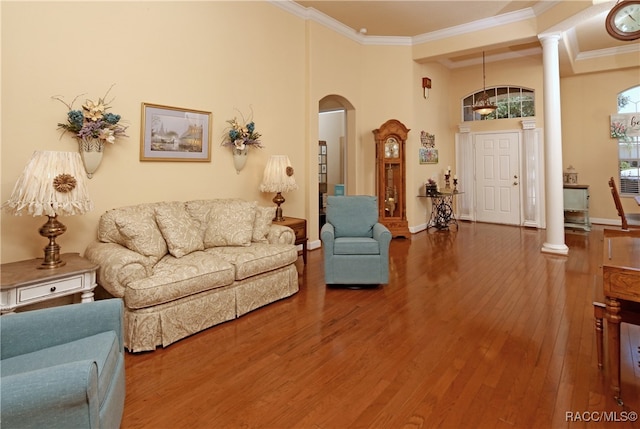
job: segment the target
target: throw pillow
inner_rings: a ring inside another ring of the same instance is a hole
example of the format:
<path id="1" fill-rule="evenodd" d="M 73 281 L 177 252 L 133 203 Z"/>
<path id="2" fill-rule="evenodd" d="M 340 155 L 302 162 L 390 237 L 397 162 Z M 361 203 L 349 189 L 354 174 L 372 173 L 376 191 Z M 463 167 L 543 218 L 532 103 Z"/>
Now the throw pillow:
<path id="1" fill-rule="evenodd" d="M 151 256 L 158 259 L 162 258 L 167 252 L 167 245 L 153 217 L 150 213 L 138 212 L 123 212 L 115 213 L 114 219 L 114 223 L 123 240 L 120 244 L 135 252 L 139 253 L 145 256 Z"/>
<path id="2" fill-rule="evenodd" d="M 250 246 L 253 234 L 253 228 L 257 203 L 230 199 L 225 200 L 221 199 L 212 201 L 210 210 L 208 215 L 207 224 L 204 237 L 204 244 L 206 248 L 221 246 Z"/>
<path id="3" fill-rule="evenodd" d="M 204 249 L 203 240 L 198 223 L 189 216 L 183 203 L 175 202 L 157 206 L 155 210 L 156 220 L 162 234 L 166 241 L 169 251 L 174 257 L 179 258 L 195 251 Z"/>
<path id="4" fill-rule="evenodd" d="M 256 213 L 253 227 L 253 231 L 252 242 L 261 242 L 265 243 L 268 242 L 267 238 L 273 219 L 275 215 L 275 207 L 256 207 Z"/>

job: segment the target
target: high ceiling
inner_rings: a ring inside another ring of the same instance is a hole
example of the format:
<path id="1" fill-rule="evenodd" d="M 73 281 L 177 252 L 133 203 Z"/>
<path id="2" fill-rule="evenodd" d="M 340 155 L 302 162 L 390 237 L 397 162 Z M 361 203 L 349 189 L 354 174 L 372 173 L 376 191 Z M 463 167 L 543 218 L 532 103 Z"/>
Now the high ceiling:
<path id="1" fill-rule="evenodd" d="M 467 28 L 480 29 L 494 27 L 506 21 L 512 22 L 529 17 L 538 17 L 545 13 L 556 14 L 554 7 L 570 6 L 578 12 L 573 16 L 565 17 L 560 29 L 564 35 L 560 48 L 565 75 L 576 71 L 575 60 L 582 58 L 603 57 L 634 53 L 640 66 L 640 41 L 624 42 L 614 39 L 606 32 L 604 22 L 607 13 L 617 0 L 509 1 L 460 0 L 394 1 L 358 0 L 348 1 L 298 1 L 294 2 L 329 23 L 338 24 L 364 40 L 375 38 L 380 39 L 404 38 L 413 41 L 437 38 L 448 33 L 463 31 Z M 535 36 L 527 40 L 520 40 L 501 45 L 485 46 L 464 52 L 454 52 L 434 59 L 452 68 L 470 65 L 480 61 L 481 51 L 486 50 L 487 62 L 524 55 L 541 55 L 541 45 Z"/>
<path id="2" fill-rule="evenodd" d="M 300 5 L 313 8 L 358 31 L 362 28 L 366 28 L 368 36 L 416 36 L 515 11 L 533 7 L 538 1 L 459 1 L 455 0 L 443 1 L 367 1 L 363 0 L 349 1 L 324 1 L 295 1 Z"/>

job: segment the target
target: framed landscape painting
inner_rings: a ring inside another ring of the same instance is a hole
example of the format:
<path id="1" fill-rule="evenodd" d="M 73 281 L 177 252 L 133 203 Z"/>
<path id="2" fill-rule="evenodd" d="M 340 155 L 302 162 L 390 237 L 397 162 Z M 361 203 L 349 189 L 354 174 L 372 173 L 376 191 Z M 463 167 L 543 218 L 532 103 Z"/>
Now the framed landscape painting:
<path id="1" fill-rule="evenodd" d="M 141 145 L 140 156 L 140 161 L 196 161 L 209 162 L 211 158 L 211 140 L 212 118 L 211 112 L 180 108 L 147 103 L 142 103 Z"/>

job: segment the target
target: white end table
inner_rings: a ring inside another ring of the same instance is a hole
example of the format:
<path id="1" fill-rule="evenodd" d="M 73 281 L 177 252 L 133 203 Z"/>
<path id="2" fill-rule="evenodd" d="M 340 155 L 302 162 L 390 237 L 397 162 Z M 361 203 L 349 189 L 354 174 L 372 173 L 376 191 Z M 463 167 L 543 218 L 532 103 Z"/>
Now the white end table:
<path id="1" fill-rule="evenodd" d="M 28 260 L 4 264 L 0 265 L 0 314 L 11 313 L 17 308 L 63 296 L 81 293 L 81 303 L 94 301 L 94 289 L 96 285 L 96 272 L 99 266 L 75 253 L 61 254 L 61 259 L 67 263 L 63 266 L 58 268 L 39 268 L 42 263 L 42 258 Z"/>

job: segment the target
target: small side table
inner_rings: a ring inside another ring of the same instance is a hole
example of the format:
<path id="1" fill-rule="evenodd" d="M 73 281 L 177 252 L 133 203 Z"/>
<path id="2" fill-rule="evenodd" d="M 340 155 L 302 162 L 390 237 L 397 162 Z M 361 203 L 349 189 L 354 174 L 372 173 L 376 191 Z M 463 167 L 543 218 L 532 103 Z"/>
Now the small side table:
<path id="1" fill-rule="evenodd" d="M 81 303 L 94 301 L 94 290 L 96 286 L 96 272 L 99 266 L 74 253 L 61 254 L 61 259 L 67 263 L 63 267 L 51 269 L 38 269 L 42 262 L 42 258 L 28 260 L 4 264 L 0 268 L 0 314 L 12 313 L 16 308 L 64 296 L 81 293 Z"/>
<path id="2" fill-rule="evenodd" d="M 458 228 L 458 224 L 453 206 L 454 197 L 464 192 L 461 192 L 448 189 L 443 192 L 437 192 L 431 195 L 418 195 L 418 197 L 426 197 L 431 198 L 432 210 L 427 226 L 427 230 L 433 227 L 437 228 L 439 230 L 448 230 L 450 225 L 456 225 Z"/>
<path id="3" fill-rule="evenodd" d="M 307 223 L 306 219 L 297 218 L 291 217 L 285 217 L 284 221 L 273 221 L 274 224 L 290 227 L 294 232 L 296 238 L 295 245 L 302 245 L 302 255 L 304 264 L 306 265 L 307 255 Z"/>

